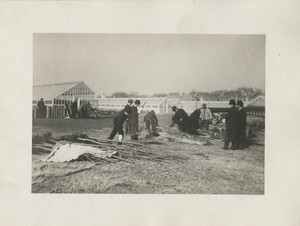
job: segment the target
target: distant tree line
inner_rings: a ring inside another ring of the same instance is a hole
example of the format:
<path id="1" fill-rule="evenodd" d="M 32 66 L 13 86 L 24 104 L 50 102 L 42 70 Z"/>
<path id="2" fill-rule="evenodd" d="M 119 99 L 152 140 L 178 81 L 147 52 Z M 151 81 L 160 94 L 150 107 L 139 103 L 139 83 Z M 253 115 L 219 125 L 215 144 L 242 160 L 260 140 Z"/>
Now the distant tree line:
<path id="1" fill-rule="evenodd" d="M 244 87 L 241 87 L 234 90 L 220 90 L 209 92 L 204 92 L 193 90 L 189 93 L 193 98 L 193 100 L 200 100 L 201 96 L 204 100 L 217 101 L 226 101 L 232 99 L 239 99 L 244 101 L 248 101 L 252 100 L 258 96 L 263 95 L 264 95 L 264 92 L 260 89 Z"/>
<path id="2" fill-rule="evenodd" d="M 258 96 L 260 95 L 264 95 L 264 93 L 261 89 L 244 87 L 242 87 L 232 90 L 220 90 L 209 92 L 204 92 L 196 90 L 195 89 L 188 93 L 187 94 L 191 95 L 191 100 L 195 101 L 199 101 L 202 97 L 204 99 L 202 100 L 215 101 L 226 101 L 232 99 L 240 99 L 244 101 L 248 101 L 252 100 Z M 178 97 L 183 94 L 179 92 L 161 93 L 156 93 L 150 96 L 151 95 L 144 95 L 146 94 L 141 95 L 137 92 L 133 92 L 127 93 L 128 92 L 118 91 L 120 92 L 115 92 L 109 96 L 105 96 L 107 97 L 122 98 L 137 97 L 144 98 L 148 97 L 163 98 L 169 96 L 176 97 Z"/>

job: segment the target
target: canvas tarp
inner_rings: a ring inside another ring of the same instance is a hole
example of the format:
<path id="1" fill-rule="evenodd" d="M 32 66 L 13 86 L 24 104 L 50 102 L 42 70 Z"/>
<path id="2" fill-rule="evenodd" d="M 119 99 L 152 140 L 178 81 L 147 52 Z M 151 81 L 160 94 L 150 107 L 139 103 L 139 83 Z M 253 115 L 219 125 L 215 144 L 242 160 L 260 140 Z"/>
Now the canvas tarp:
<path id="1" fill-rule="evenodd" d="M 112 157 L 115 153 L 116 155 L 116 151 L 105 150 L 105 151 L 99 148 L 81 144 L 69 143 L 61 143 L 63 144 L 58 144 L 54 146 L 52 152 L 46 157 L 45 161 L 48 162 L 66 162 L 78 159 L 81 155 L 85 154 L 89 154 L 97 156 L 99 158 L 107 158 Z"/>

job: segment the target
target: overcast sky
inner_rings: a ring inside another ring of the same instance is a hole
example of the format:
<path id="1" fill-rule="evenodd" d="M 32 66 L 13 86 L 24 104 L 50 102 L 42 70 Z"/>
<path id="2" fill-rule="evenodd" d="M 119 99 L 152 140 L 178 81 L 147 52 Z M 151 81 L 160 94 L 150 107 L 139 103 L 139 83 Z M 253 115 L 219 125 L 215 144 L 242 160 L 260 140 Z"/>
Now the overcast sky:
<path id="1" fill-rule="evenodd" d="M 166 93 L 175 91 L 188 92 L 194 89 L 202 91 L 212 91 L 222 89 L 234 89 L 238 87 L 248 87 L 265 89 L 265 35 L 181 35 L 159 34 L 35 34 L 33 41 L 33 84 L 53 83 L 65 81 L 83 80 L 98 94 L 104 93 L 110 94 L 116 91 L 135 92 L 141 94 Z"/>

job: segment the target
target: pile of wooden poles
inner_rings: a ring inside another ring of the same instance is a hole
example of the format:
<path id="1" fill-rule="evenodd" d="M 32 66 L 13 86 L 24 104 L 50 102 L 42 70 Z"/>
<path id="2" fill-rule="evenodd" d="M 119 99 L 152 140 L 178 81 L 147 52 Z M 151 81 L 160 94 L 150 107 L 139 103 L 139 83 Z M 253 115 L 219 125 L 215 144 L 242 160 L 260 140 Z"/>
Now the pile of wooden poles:
<path id="1" fill-rule="evenodd" d="M 156 144 L 155 147 L 150 145 L 146 143 L 145 144 L 141 143 L 133 142 L 122 142 L 122 145 L 118 145 L 116 141 L 100 138 L 91 137 L 89 138 L 78 138 L 78 140 L 88 142 L 92 142 L 93 146 L 101 148 L 103 150 L 115 150 L 117 151 L 119 156 L 116 156 L 121 160 L 133 163 L 133 160 L 139 159 L 140 160 L 144 160 L 157 161 L 159 162 L 167 160 L 178 160 L 178 157 L 166 154 Z"/>
<path id="2" fill-rule="evenodd" d="M 96 163 L 99 162 L 107 162 L 111 163 L 119 161 L 122 161 L 130 163 L 134 163 L 133 159 L 134 160 L 138 159 L 142 160 L 159 161 L 167 160 L 171 160 L 171 158 L 161 156 L 160 151 L 155 148 L 140 143 L 128 142 L 123 142 L 121 146 L 116 143 L 117 141 L 100 138 L 88 137 L 89 138 L 76 137 L 73 141 L 65 141 L 50 139 L 41 143 L 33 144 L 33 149 L 38 149 L 44 152 L 51 152 L 53 148 L 56 144 L 63 143 L 72 143 L 81 145 L 85 145 L 98 148 L 104 151 L 106 150 L 115 151 L 117 152 L 110 158 L 103 158 L 99 157 L 95 154 L 91 154 L 87 153 L 82 155 L 79 160 L 86 160 L 91 161 Z"/>

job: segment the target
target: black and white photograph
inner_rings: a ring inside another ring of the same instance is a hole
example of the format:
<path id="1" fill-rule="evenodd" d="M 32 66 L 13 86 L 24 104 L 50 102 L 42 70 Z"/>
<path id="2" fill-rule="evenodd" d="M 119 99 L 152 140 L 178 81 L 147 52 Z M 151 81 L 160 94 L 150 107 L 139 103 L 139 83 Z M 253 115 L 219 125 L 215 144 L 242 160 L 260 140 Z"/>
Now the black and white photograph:
<path id="1" fill-rule="evenodd" d="M 24 0 L 24 1 L 0 1 L 0 152 L 0 225 L 11 226 L 83 226 L 109 225 L 114 226 L 166 225 L 253 226 L 267 225 L 278 226 L 300 226 L 299 208 L 300 172 L 299 74 L 300 64 L 300 2 L 296 0 L 263 1 L 253 0 L 201 1 L 137 0 L 91 1 Z"/>
<path id="2" fill-rule="evenodd" d="M 265 35 L 213 35 L 191 34 L 33 34 L 32 158 L 32 193 L 94 193 L 165 194 L 264 194 L 264 174 L 265 94 Z"/>

